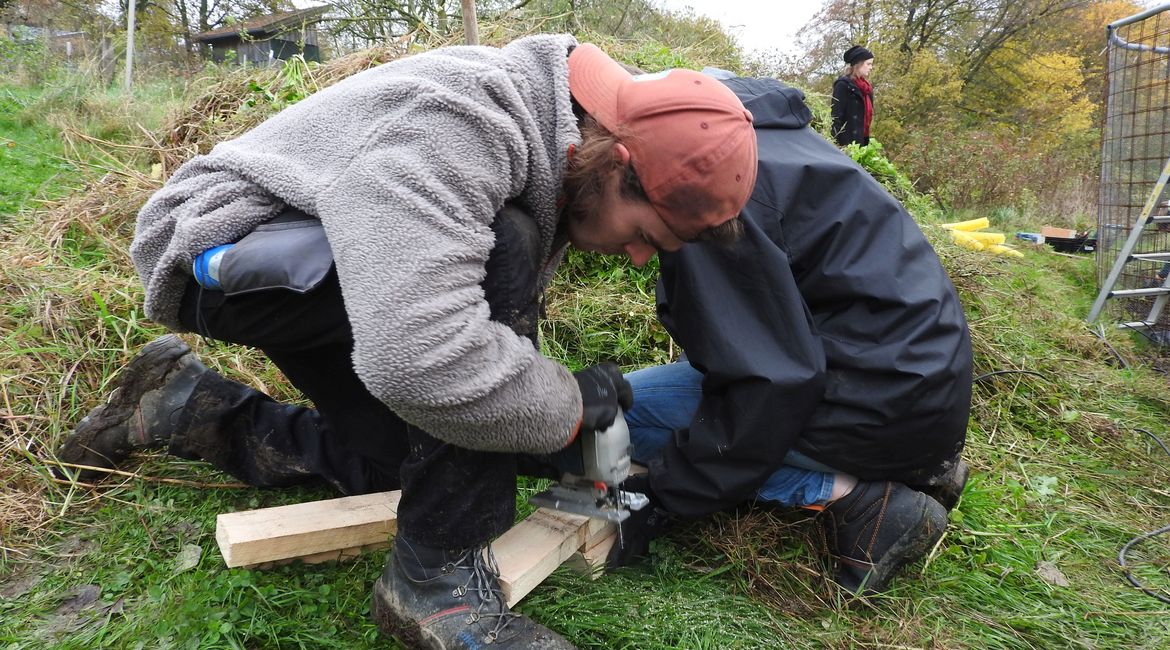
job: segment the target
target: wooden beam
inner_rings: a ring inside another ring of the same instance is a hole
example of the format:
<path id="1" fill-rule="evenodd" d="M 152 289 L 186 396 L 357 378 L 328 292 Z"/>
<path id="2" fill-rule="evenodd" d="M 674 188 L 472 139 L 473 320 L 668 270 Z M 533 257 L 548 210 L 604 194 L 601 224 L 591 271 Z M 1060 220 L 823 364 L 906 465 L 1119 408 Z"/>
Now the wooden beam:
<path id="1" fill-rule="evenodd" d="M 350 559 L 370 550 L 386 548 L 396 529 L 396 509 L 402 493 L 394 491 L 222 514 L 217 517 L 216 539 L 228 567 L 266 568 L 295 560 L 310 563 Z M 571 565 L 596 577 L 616 536 L 616 525 L 607 521 L 541 508 L 503 534 L 491 544 L 500 572 L 500 583 L 510 607 L 518 602 L 567 560 L 579 556 Z"/>
<path id="2" fill-rule="evenodd" d="M 500 571 L 500 583 L 510 607 L 518 602 L 586 544 L 592 538 L 613 527 L 610 522 L 562 512 L 542 507 L 495 540 L 492 546 Z"/>
<path id="3" fill-rule="evenodd" d="M 390 538 L 396 531 L 396 511 L 401 495 L 400 490 L 296 504 L 256 510 L 221 514 L 217 516 L 216 538 L 227 567 L 242 567 L 302 558 L 308 561 L 326 561 L 320 554 L 339 553 L 346 549 L 388 544 Z"/>
<path id="4" fill-rule="evenodd" d="M 391 538 L 384 541 L 354 547 L 350 547 L 313 554 L 300 556 L 248 565 L 244 568 L 259 570 L 265 570 L 297 562 L 307 564 L 318 564 L 330 562 L 343 562 L 353 560 L 367 553 L 388 549 L 391 545 Z"/>
<path id="5" fill-rule="evenodd" d="M 604 574 L 605 566 L 610 551 L 617 542 L 618 536 L 616 530 L 610 530 L 606 536 L 590 545 L 590 544 L 573 554 L 563 565 L 580 574 L 585 575 L 595 580 Z"/>

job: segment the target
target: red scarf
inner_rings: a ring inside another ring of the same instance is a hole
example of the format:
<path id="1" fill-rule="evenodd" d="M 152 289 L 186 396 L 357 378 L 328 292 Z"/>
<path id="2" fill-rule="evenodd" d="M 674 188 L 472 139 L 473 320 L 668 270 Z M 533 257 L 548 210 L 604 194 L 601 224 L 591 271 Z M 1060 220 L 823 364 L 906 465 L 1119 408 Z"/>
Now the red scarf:
<path id="1" fill-rule="evenodd" d="M 867 79 L 860 77 L 854 77 L 854 81 L 861 91 L 863 97 L 864 107 L 863 135 L 867 137 L 870 135 L 870 127 L 873 115 L 872 88 L 871 84 Z"/>

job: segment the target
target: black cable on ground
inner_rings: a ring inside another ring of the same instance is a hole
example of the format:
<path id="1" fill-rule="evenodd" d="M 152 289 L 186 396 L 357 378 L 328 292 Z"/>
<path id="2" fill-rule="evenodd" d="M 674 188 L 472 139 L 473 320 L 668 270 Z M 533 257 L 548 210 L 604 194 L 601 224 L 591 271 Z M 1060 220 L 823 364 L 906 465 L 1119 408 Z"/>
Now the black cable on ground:
<path id="1" fill-rule="evenodd" d="M 1119 550 L 1118 561 L 1128 582 L 1146 594 L 1166 604 L 1170 604 L 1170 598 L 1146 586 L 1134 577 L 1126 560 L 1126 553 L 1138 543 L 1159 535 L 1170 533 L 1170 524 L 1161 528 L 1140 534 L 1129 541 Z M 993 377 L 1008 374 L 1024 374 L 1033 375 L 1048 380 L 1044 374 L 1035 371 L 1012 369 L 1005 369 L 985 373 L 975 377 L 973 384 Z M 1170 457 L 1170 448 L 1156 435 L 1145 429 L 1136 428 L 1134 429 L 1150 436 L 1166 454 Z M 1126 369 L 1130 367 L 1121 356 L 1105 339 L 1103 335 L 1098 333 L 1090 328 L 1114 354 Z"/>
<path id="2" fill-rule="evenodd" d="M 1170 598 L 1148 587 L 1135 578 L 1126 562 L 1126 554 L 1130 548 L 1147 539 L 1170 532 L 1170 525 L 1138 535 L 1125 544 L 1119 552 L 1118 561 L 1125 574 L 1126 580 L 1146 594 L 1164 603 L 1170 604 Z M 1159 437 L 1147 430 L 1138 428 L 1134 430 L 1147 434 L 1170 456 L 1170 449 Z"/>
<path id="3" fill-rule="evenodd" d="M 1127 323 L 1120 323 L 1121 327 L 1137 333 L 1147 340 L 1150 344 L 1158 344 L 1157 340 L 1147 332 L 1145 327 L 1134 327 Z"/>
<path id="4" fill-rule="evenodd" d="M 1106 339 L 1103 332 L 1089 326 L 1089 331 L 1095 335 L 1112 353 L 1116 359 L 1120 362 L 1123 368 L 1128 370 L 1130 367 L 1127 361 L 1122 356 Z"/>
<path id="5" fill-rule="evenodd" d="M 1157 436 L 1151 432 L 1147 430 L 1139 428 L 1135 428 L 1134 430 L 1144 433 L 1151 437 L 1162 449 L 1170 457 L 1170 450 L 1164 442 Z"/>

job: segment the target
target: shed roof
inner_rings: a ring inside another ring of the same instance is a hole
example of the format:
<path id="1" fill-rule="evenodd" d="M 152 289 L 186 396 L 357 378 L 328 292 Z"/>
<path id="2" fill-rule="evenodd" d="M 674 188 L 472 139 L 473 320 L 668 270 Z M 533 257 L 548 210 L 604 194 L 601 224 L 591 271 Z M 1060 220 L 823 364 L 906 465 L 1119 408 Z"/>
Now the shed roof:
<path id="1" fill-rule="evenodd" d="M 207 42 L 224 39 L 243 34 L 261 38 L 275 35 L 287 30 L 292 27 L 298 27 L 303 24 L 318 22 L 323 14 L 332 9 L 332 5 L 323 5 L 305 9 L 276 13 L 258 17 L 239 23 L 194 35 L 193 40 L 199 42 Z"/>

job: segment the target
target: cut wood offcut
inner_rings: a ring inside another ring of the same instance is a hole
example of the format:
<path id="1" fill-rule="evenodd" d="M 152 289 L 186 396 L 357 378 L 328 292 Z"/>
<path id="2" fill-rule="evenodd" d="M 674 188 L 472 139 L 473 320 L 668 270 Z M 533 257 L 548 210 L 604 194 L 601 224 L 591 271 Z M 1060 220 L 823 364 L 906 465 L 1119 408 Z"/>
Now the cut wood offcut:
<path id="1" fill-rule="evenodd" d="M 400 490 L 217 515 L 216 540 L 228 567 L 248 567 L 298 559 L 311 563 L 340 558 L 346 551 L 371 546 L 388 547 L 390 537 L 396 532 L 396 511 L 401 495 Z"/>
<path id="2" fill-rule="evenodd" d="M 396 530 L 396 511 L 401 495 L 400 490 L 217 515 L 216 539 L 227 566 L 261 568 L 293 561 L 312 563 L 350 558 L 367 551 L 386 548 Z M 598 576 L 616 536 L 616 526 L 607 521 L 541 508 L 498 538 L 491 545 L 501 572 L 500 581 L 509 605 L 514 605 L 565 561 L 575 570 Z"/>

